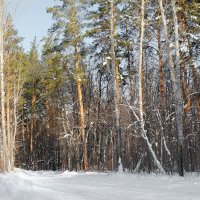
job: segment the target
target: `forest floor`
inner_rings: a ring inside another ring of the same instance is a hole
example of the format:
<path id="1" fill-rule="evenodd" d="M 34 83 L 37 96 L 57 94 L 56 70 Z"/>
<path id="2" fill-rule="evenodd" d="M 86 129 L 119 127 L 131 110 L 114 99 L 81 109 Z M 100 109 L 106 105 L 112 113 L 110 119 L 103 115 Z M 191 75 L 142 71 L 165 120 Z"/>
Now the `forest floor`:
<path id="1" fill-rule="evenodd" d="M 200 200 L 200 175 L 194 174 L 186 175 L 186 177 L 182 178 L 176 175 L 171 176 L 165 175 L 154 175 L 136 174 L 136 175 L 125 173 L 100 173 L 90 172 L 86 173 L 68 172 L 35 172 L 16 169 L 14 172 L 4 175 L 0 174 L 0 200 Z"/>

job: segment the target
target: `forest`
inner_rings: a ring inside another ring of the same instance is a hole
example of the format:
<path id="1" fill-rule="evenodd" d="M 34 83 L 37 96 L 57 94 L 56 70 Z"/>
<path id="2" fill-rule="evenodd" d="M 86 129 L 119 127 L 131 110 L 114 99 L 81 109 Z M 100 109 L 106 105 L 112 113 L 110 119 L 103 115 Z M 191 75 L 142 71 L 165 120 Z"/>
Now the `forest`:
<path id="1" fill-rule="evenodd" d="M 136 172 L 178 174 L 183 177 L 185 172 L 200 172 L 200 4 L 199 0 L 63 0 L 55 1 L 55 6 L 47 8 L 47 12 L 52 18 L 53 22 L 42 42 L 43 46 L 39 50 L 37 38 L 32 41 L 30 51 L 26 51 L 21 44 L 23 39 L 15 28 L 12 17 L 6 10 L 6 0 L 0 0 L 0 126 L 0 172 L 9 172 L 16 167 L 28 170 L 40 170 L 99 171 L 117 171 L 121 163 L 123 170 L 132 173 Z"/>

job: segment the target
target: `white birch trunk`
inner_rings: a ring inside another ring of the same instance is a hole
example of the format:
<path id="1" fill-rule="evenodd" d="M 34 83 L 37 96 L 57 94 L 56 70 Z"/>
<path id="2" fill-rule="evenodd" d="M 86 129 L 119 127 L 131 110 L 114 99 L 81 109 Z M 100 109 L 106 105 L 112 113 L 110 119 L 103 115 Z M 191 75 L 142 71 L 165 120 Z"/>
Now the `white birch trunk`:
<path id="1" fill-rule="evenodd" d="M 182 99 L 181 95 L 182 93 L 181 89 L 180 76 L 179 57 L 180 57 L 179 52 L 178 30 L 178 26 L 176 13 L 175 2 L 174 0 L 171 0 L 173 9 L 173 17 L 174 23 L 175 35 L 176 61 L 176 67 L 173 61 L 172 52 L 170 45 L 170 41 L 168 33 L 167 23 L 162 0 L 159 0 L 159 2 L 161 13 L 164 29 L 164 31 L 166 43 L 168 50 L 168 56 L 170 68 L 170 72 L 172 81 L 173 91 L 173 95 L 175 103 L 176 123 L 177 127 L 178 147 L 178 153 L 179 159 L 178 163 L 179 171 L 180 176 L 184 176 L 183 163 L 183 131 L 182 112 Z"/>
<path id="2" fill-rule="evenodd" d="M 139 105 L 140 117 L 140 121 L 142 129 L 144 129 L 144 125 L 145 125 L 143 114 L 144 114 L 143 105 L 143 77 L 142 79 L 143 75 L 143 51 L 144 35 L 144 30 L 145 26 L 144 21 L 144 0 L 142 0 L 141 11 L 141 27 L 140 40 L 140 44 L 139 61 L 139 65 L 138 69 L 139 75 L 138 73 L 139 77 Z"/>
<path id="3" fill-rule="evenodd" d="M 160 172 L 164 173 L 165 171 L 157 158 L 155 153 L 149 140 L 146 134 L 144 117 L 143 116 L 144 112 L 143 107 L 143 83 L 142 85 L 143 80 L 142 75 L 143 77 L 143 51 L 144 33 L 145 24 L 144 20 L 145 2 L 146 1 L 142 0 L 141 9 L 141 27 L 140 44 L 139 61 L 139 65 L 138 69 L 139 73 L 139 110 L 140 116 L 139 118 L 135 115 L 138 120 L 139 122 L 140 120 L 141 130 L 141 135 L 144 140 L 145 140 L 149 150 L 153 158 L 156 165 L 160 171 Z"/>
<path id="4" fill-rule="evenodd" d="M 4 32 L 3 34 L 4 26 L 4 16 L 5 2 L 4 0 L 0 0 L 0 76 L 1 82 L 0 80 L 1 86 L 1 122 L 2 146 L 2 166 L 3 164 L 2 169 L 3 171 L 7 171 L 9 166 L 9 159 L 7 159 L 8 150 L 7 147 L 7 140 L 6 129 L 6 125 L 5 106 L 5 88 L 4 69 L 4 56 L 3 58 L 4 48 L 3 38 Z"/>

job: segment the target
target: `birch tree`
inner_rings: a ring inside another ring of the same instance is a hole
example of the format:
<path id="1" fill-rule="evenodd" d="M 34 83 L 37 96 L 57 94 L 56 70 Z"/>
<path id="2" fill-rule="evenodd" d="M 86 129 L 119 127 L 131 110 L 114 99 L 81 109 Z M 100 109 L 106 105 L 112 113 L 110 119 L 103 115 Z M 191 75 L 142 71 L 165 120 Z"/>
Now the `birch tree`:
<path id="1" fill-rule="evenodd" d="M 111 32 L 110 38 L 111 36 L 111 49 L 112 67 L 113 84 L 114 88 L 114 98 L 115 116 L 115 125 L 117 130 L 118 140 L 118 151 L 119 157 L 121 157 L 120 152 L 120 145 L 121 141 L 120 137 L 120 98 L 119 79 L 119 68 L 118 64 L 116 60 L 116 36 L 117 38 L 116 28 L 115 3 L 115 1 L 113 0 L 110 1 L 111 7 L 111 14 L 110 18 Z"/>
<path id="2" fill-rule="evenodd" d="M 1 86 L 1 141 L 2 148 L 1 146 L 1 160 L 2 170 L 5 171 L 9 170 L 9 165 L 7 157 L 8 150 L 7 147 L 7 141 L 6 128 L 6 124 L 5 105 L 5 89 L 4 70 L 4 41 L 3 43 L 4 37 L 4 22 L 5 2 L 6 1 L 2 0 L 0 2 L 0 68 Z"/>
<path id="3" fill-rule="evenodd" d="M 145 13 L 145 2 L 146 1 L 142 0 L 141 5 L 141 25 L 140 42 L 139 60 L 138 72 L 139 71 L 138 75 L 139 77 L 139 114 L 140 118 L 137 117 L 139 121 L 140 120 L 141 131 L 141 135 L 142 137 L 146 142 L 152 156 L 156 165 L 160 171 L 160 172 L 164 173 L 165 171 L 157 158 L 155 153 L 153 150 L 146 133 L 145 126 L 144 113 L 143 96 L 143 47 L 144 39 L 145 21 L 144 17 Z"/>
<path id="4" fill-rule="evenodd" d="M 177 168 L 177 135 L 179 147 L 179 171 L 181 175 L 183 144 L 181 128 L 185 127 L 184 167 L 186 171 L 196 171 L 200 169 L 199 125 L 197 115 L 198 107 L 199 83 L 198 78 L 199 72 L 198 63 L 199 55 L 198 51 L 199 47 L 198 36 L 199 27 L 195 22 L 198 18 L 197 12 L 192 18 L 189 12 L 194 12 L 190 7 L 193 3 L 183 0 L 179 2 L 185 5 L 184 28 L 185 35 L 179 32 L 177 16 L 181 17 L 181 10 L 177 11 L 175 1 L 161 1 L 170 10 L 165 10 L 163 16 L 169 18 L 164 27 L 161 15 L 159 1 L 83 0 L 64 0 L 48 10 L 52 14 L 55 21 L 47 37 L 51 40 L 46 41 L 41 58 L 33 53 L 32 58 L 20 48 L 18 56 L 13 56 L 17 50 L 19 46 L 14 47 L 11 37 L 7 37 L 11 32 L 4 31 L 3 52 L 3 67 L 5 99 L 5 135 L 1 129 L 1 163 L 4 156 L 12 166 L 15 150 L 9 151 L 14 148 L 13 136 L 17 133 L 17 144 L 16 167 L 38 170 L 60 169 L 76 170 L 91 169 L 103 171 L 116 170 L 118 156 L 122 159 L 124 168 L 130 171 L 161 172 L 174 172 Z M 182 110 L 181 99 L 188 103 L 189 112 L 183 115 Z M 18 101 L 20 94 L 19 87 L 23 87 L 23 97 L 19 106 Z M 188 93 L 182 85 L 187 85 Z M 192 97 L 190 105 L 189 101 L 188 96 Z M 188 64 L 197 63 L 194 67 Z M 192 73 L 195 67 L 196 73 Z M 35 52 L 38 51 L 35 45 Z"/>
<path id="5" fill-rule="evenodd" d="M 173 91 L 173 95 L 175 106 L 176 123 L 177 129 L 178 149 L 178 168 L 179 174 L 180 176 L 184 176 L 183 162 L 183 131 L 182 110 L 182 99 L 181 95 L 182 91 L 181 92 L 180 76 L 180 72 L 179 61 L 180 63 L 179 56 L 180 58 L 179 51 L 179 44 L 178 37 L 179 39 L 178 30 L 178 25 L 176 13 L 175 1 L 171 0 L 173 11 L 174 30 L 175 32 L 175 43 L 176 59 L 176 63 L 173 62 L 173 58 L 172 55 L 173 55 L 171 47 L 168 30 L 166 17 L 165 12 L 163 5 L 163 1 L 159 0 L 159 2 L 161 13 L 164 29 L 165 39 L 167 47 L 168 53 L 168 58 L 170 67 L 170 71 L 172 82 Z"/>

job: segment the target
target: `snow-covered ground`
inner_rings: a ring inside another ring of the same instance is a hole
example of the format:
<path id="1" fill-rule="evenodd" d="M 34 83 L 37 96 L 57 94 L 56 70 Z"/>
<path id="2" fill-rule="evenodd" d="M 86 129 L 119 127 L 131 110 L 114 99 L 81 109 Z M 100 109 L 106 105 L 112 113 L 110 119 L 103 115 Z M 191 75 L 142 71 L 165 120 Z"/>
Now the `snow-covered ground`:
<path id="1" fill-rule="evenodd" d="M 62 173 L 56 172 L 36 172 L 20 170 L 17 169 L 16 171 L 6 175 L 0 175 L 0 200 L 200 200 L 200 176 L 196 175 L 188 175 L 183 178 L 177 176 L 157 175 L 141 175 L 105 173 L 86 173 L 66 172 Z"/>

